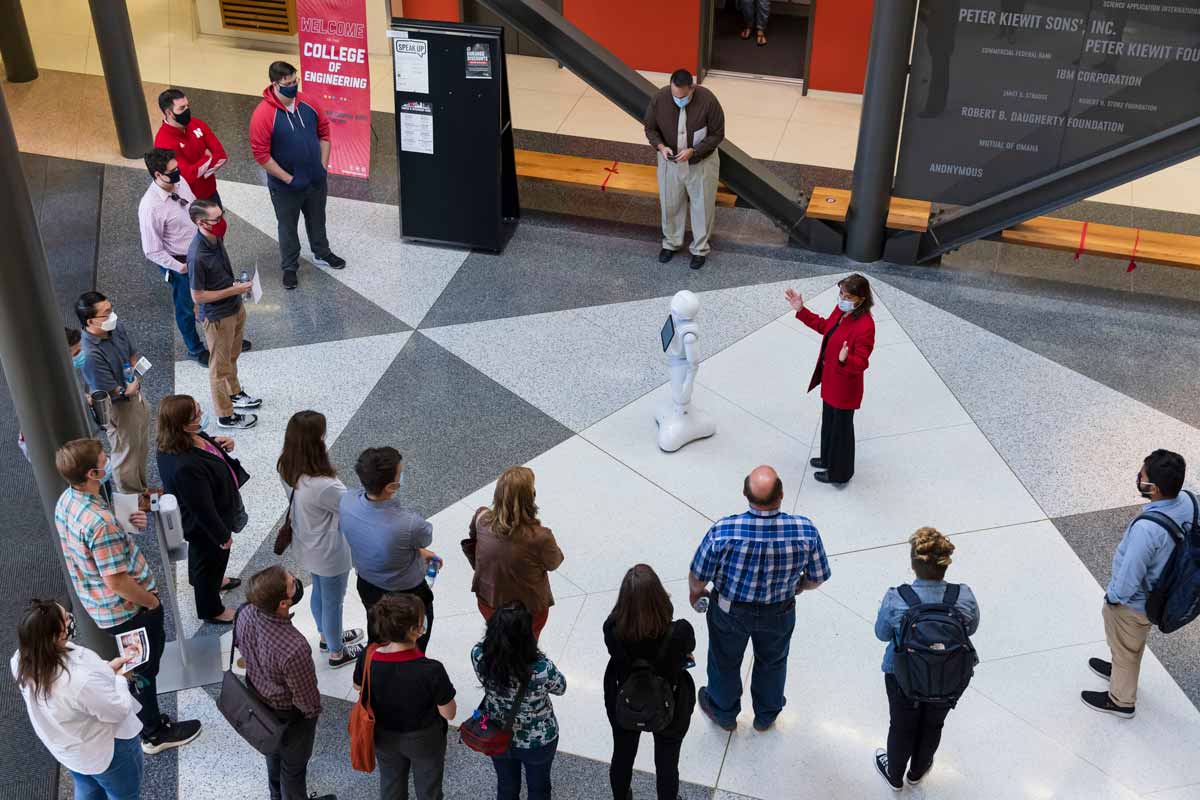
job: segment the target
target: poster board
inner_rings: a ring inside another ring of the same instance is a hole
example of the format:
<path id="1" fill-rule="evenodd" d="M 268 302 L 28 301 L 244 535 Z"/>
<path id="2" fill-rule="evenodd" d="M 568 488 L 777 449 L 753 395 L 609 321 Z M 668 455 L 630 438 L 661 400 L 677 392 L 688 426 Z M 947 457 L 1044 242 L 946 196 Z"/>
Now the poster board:
<path id="1" fill-rule="evenodd" d="M 497 27 L 393 18 L 388 34 L 393 60 L 401 238 L 419 240 L 499 252 L 519 215 L 513 139 L 502 28 Z"/>

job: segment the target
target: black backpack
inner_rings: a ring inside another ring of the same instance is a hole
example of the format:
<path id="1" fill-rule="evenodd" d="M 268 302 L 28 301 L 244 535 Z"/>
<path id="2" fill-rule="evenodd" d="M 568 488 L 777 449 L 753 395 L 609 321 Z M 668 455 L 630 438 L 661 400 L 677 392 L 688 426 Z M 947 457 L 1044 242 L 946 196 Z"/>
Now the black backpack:
<path id="1" fill-rule="evenodd" d="M 1151 520 L 1166 529 L 1174 542 L 1174 550 L 1155 587 L 1149 591 L 1146 602 L 1147 618 L 1164 633 L 1170 633 L 1182 627 L 1200 615 L 1200 503 L 1191 492 L 1184 492 L 1193 500 L 1193 518 L 1190 525 L 1182 528 L 1171 518 L 1157 511 L 1145 512 L 1135 520 Z"/>
<path id="2" fill-rule="evenodd" d="M 665 678 L 654 672 L 655 663 L 661 664 L 665 658 L 673 634 L 669 630 L 653 662 L 643 659 L 634 660 L 629 675 L 620 687 L 615 700 L 614 717 L 618 726 L 630 731 L 661 732 L 673 721 L 675 706 L 675 687 Z"/>
<path id="3" fill-rule="evenodd" d="M 904 695 L 912 701 L 953 706 L 966 689 L 978 660 L 975 649 L 968 636 L 966 618 L 956 605 L 960 592 L 960 585 L 948 584 L 941 602 L 924 603 L 909 584 L 897 587 L 901 597 L 909 607 L 903 617 L 895 649 L 894 676 Z"/>

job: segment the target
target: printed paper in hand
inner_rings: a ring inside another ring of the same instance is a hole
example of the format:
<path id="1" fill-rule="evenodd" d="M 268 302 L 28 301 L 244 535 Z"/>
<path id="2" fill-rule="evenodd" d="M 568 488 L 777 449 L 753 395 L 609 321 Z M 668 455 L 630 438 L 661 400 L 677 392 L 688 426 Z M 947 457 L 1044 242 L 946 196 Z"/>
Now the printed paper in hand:
<path id="1" fill-rule="evenodd" d="M 258 272 L 257 265 L 252 279 L 251 296 L 252 299 L 255 304 L 259 303 L 263 295 L 263 290 L 259 270 Z"/>
<path id="2" fill-rule="evenodd" d="M 113 512 L 122 528 L 127 532 L 136 534 L 141 532 L 130 521 L 131 514 L 139 510 L 140 494 L 128 494 L 113 492 Z"/>
<path id="3" fill-rule="evenodd" d="M 143 664 L 149 660 L 149 645 L 146 627 L 142 627 L 131 631 L 119 634 L 117 638 L 120 657 L 132 656 L 129 662 L 123 666 L 121 672 L 125 674 Z"/>

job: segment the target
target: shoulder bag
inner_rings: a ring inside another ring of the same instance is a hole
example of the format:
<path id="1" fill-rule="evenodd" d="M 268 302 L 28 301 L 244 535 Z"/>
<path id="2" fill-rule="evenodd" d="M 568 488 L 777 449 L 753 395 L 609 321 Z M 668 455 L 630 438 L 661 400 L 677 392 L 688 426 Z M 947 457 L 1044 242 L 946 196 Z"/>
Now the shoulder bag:
<path id="1" fill-rule="evenodd" d="M 369 773 L 375 770 L 375 749 L 374 740 L 375 716 L 370 704 L 370 678 L 372 658 L 379 645 L 370 644 L 366 653 L 363 670 L 363 687 L 359 697 L 359 702 L 355 703 L 350 712 L 348 729 L 350 737 L 350 749 L 351 765 L 354 770 Z"/>
<path id="2" fill-rule="evenodd" d="M 294 491 L 294 487 L 289 496 L 288 506 L 285 519 L 277 533 L 273 547 L 273 551 L 276 556 L 281 556 L 292 542 L 293 536 L 293 529 L 290 520 Z"/>
<path id="3" fill-rule="evenodd" d="M 281 720 L 276 712 L 259 698 L 252 688 L 233 672 L 234 653 L 237 647 L 236 637 L 237 619 L 246 604 L 242 604 L 235 615 L 229 667 L 224 674 L 220 694 L 217 701 L 217 707 L 236 732 L 261 754 L 268 755 L 278 752 L 287 724 Z"/>
<path id="4" fill-rule="evenodd" d="M 502 723 L 484 713 L 485 699 L 473 713 L 471 718 L 465 721 L 460 727 L 460 741 L 470 749 L 490 757 L 502 755 L 510 749 L 513 737 L 512 729 L 526 694 L 532 675 L 525 677 L 511 706 L 506 720 Z"/>

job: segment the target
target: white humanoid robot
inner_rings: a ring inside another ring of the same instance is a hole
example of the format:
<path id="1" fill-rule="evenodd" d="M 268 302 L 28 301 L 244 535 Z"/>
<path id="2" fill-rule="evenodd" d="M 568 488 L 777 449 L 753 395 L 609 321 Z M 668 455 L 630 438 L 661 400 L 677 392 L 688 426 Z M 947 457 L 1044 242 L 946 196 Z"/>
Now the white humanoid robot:
<path id="1" fill-rule="evenodd" d="M 673 453 L 691 441 L 712 436 L 715 432 L 715 424 L 709 416 L 690 406 L 695 378 L 699 368 L 700 357 L 698 325 L 695 320 L 700 306 L 699 299 L 692 291 L 679 291 L 672 299 L 669 316 L 661 331 L 663 349 L 667 356 L 671 382 L 671 398 L 658 409 L 655 416 L 658 424 L 658 446 L 664 451 Z"/>

